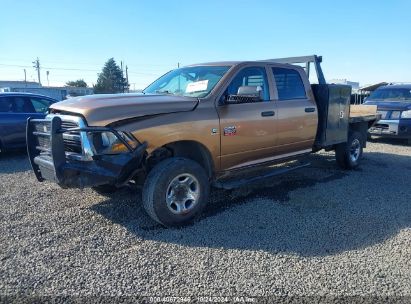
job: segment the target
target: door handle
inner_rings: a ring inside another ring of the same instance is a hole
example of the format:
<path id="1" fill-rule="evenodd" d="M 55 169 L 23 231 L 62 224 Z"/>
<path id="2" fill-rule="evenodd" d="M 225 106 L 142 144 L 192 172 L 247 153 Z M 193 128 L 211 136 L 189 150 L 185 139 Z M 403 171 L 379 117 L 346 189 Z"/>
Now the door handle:
<path id="1" fill-rule="evenodd" d="M 263 111 L 265 112 L 261 112 L 261 116 L 263 117 L 274 116 L 275 114 L 275 112 L 273 111 Z"/>
<path id="2" fill-rule="evenodd" d="M 315 112 L 315 108 L 313 107 L 307 107 L 309 108 L 305 108 L 305 111 L 306 113 Z"/>

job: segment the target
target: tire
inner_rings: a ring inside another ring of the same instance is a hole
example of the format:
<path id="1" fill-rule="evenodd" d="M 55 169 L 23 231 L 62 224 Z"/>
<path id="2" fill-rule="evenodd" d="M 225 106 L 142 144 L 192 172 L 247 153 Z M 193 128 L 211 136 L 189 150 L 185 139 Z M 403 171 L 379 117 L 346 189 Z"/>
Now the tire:
<path id="1" fill-rule="evenodd" d="M 199 164 L 189 159 L 181 158 L 169 158 L 161 162 L 154 167 L 148 175 L 144 184 L 142 194 L 143 206 L 150 217 L 157 222 L 167 227 L 177 227 L 189 224 L 199 215 L 206 205 L 208 201 L 210 186 L 206 172 Z"/>
<path id="2" fill-rule="evenodd" d="M 102 195 L 106 196 L 115 192 L 119 189 L 113 185 L 107 184 L 105 185 L 101 185 L 93 187 L 92 188 L 94 191 L 101 195 Z"/>
<path id="3" fill-rule="evenodd" d="M 352 169 L 356 168 L 359 164 L 363 153 L 363 140 L 361 134 L 358 132 L 351 132 L 348 137 L 348 141 L 345 143 L 338 144 L 336 148 L 336 160 L 338 165 L 343 169 Z"/>

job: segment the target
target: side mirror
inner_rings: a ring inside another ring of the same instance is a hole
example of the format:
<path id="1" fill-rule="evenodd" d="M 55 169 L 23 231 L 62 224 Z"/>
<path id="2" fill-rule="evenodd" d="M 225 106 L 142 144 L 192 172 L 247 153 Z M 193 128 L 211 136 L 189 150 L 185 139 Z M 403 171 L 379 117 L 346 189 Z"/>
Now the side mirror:
<path id="1" fill-rule="evenodd" d="M 226 95 L 226 98 L 225 103 L 227 104 L 248 103 L 254 102 L 258 102 L 263 100 L 263 92 L 261 86 L 239 86 L 238 90 L 236 95 Z"/>
<path id="2" fill-rule="evenodd" d="M 261 86 L 240 86 L 238 89 L 237 95 L 256 96 L 263 98 L 262 97 L 262 90 Z"/>

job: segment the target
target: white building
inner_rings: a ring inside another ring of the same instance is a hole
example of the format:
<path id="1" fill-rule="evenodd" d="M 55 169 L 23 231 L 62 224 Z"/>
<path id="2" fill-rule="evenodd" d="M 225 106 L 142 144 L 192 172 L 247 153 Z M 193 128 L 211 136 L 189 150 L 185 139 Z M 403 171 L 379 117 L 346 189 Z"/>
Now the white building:
<path id="1" fill-rule="evenodd" d="M 0 89 L 9 88 L 40 88 L 41 86 L 40 84 L 36 82 L 26 81 L 14 81 L 0 80 Z M 3 93 L 6 90 L 2 90 Z"/>
<path id="2" fill-rule="evenodd" d="M 76 87 L 42 87 L 39 83 L 35 82 L 15 81 L 0 81 L 0 92 L 25 92 L 43 95 L 53 98 L 60 101 L 70 97 L 89 95 L 94 94 L 94 90 L 92 88 Z"/>
<path id="3" fill-rule="evenodd" d="M 350 85 L 352 88 L 353 92 L 357 92 L 359 90 L 360 86 L 359 87 L 359 82 L 348 81 L 347 79 L 332 79 L 327 82 L 329 83 L 339 84 Z"/>

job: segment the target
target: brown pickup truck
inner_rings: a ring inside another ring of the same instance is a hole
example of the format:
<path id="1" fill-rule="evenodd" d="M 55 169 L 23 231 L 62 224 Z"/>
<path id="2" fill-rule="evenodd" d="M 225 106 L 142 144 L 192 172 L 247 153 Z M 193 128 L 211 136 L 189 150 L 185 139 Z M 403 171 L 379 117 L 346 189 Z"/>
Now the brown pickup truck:
<path id="1" fill-rule="evenodd" d="M 51 180 L 63 187 L 91 187 L 100 193 L 111 192 L 129 183 L 142 186 L 143 207 L 154 220 L 166 226 L 178 226 L 192 221 L 207 204 L 210 185 L 230 189 L 270 176 L 301 167 L 297 165 L 257 174 L 255 168 L 281 163 L 321 150 L 335 150 L 337 162 L 344 169 L 357 167 L 366 143 L 367 131 L 378 118 L 375 107 L 350 107 L 351 86 L 326 84 L 320 65 L 322 57 L 310 56 L 247 62 L 223 62 L 199 64 L 176 69 L 164 75 L 150 85 L 140 94 L 96 95 L 73 98 L 52 105 L 49 115 L 44 119 L 29 119 L 27 125 L 27 138 L 29 159 L 38 181 Z M 313 64 L 319 83 L 310 85 L 309 74 Z M 254 175 L 243 174 L 252 167 Z"/>

